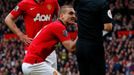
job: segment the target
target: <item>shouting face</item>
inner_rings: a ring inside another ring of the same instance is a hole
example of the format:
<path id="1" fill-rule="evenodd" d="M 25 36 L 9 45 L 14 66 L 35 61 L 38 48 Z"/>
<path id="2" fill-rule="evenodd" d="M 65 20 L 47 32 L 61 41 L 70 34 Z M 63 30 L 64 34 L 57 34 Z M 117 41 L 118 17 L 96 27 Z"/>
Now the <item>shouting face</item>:
<path id="1" fill-rule="evenodd" d="M 76 20 L 76 17 L 75 12 L 73 8 L 65 8 L 64 11 L 65 12 L 61 14 L 61 20 L 65 23 L 63 24 L 69 25 L 74 24 Z"/>

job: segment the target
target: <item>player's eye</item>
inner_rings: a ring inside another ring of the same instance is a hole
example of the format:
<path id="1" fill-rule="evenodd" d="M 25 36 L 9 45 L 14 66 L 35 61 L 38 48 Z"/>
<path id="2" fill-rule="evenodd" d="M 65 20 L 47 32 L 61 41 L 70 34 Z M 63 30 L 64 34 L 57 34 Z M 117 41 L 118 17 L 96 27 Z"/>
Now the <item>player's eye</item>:
<path id="1" fill-rule="evenodd" d="M 75 13 L 71 11 L 72 12 L 69 12 L 70 15 L 74 15 Z"/>

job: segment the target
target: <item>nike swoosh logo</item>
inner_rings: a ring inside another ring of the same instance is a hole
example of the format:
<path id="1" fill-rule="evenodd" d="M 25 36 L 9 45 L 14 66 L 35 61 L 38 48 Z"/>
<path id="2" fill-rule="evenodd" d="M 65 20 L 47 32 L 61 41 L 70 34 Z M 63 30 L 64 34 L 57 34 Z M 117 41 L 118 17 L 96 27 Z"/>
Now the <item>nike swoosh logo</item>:
<path id="1" fill-rule="evenodd" d="M 36 9 L 34 8 L 30 8 L 30 10 Z"/>

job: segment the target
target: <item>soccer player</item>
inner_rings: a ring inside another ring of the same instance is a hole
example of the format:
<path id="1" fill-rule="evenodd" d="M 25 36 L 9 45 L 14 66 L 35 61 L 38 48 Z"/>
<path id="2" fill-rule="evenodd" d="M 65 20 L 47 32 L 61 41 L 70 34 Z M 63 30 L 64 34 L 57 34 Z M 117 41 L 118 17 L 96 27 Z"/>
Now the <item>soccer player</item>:
<path id="1" fill-rule="evenodd" d="M 23 0 L 21 1 L 17 4 L 17 5 L 8 15 L 5 19 L 5 22 L 10 29 L 21 39 L 19 40 L 22 40 L 25 44 L 26 45 L 25 50 L 27 50 L 27 48 L 33 39 L 36 34 L 41 28 L 47 24 L 52 22 L 52 20 L 55 15 L 56 15 L 57 17 L 59 8 L 58 1 L 56 0 Z M 26 32 L 24 33 L 19 29 L 15 23 L 15 21 L 20 15 L 23 16 L 24 20 L 25 27 L 26 31 L 25 29 Z M 47 58 L 49 59 L 46 59 L 50 65 L 51 64 L 53 67 L 57 68 L 56 52 L 55 51 Z"/>
<path id="2" fill-rule="evenodd" d="M 81 75 L 105 75 L 105 60 L 104 56 L 105 56 L 103 45 L 103 38 L 102 31 L 105 30 L 109 31 L 112 30 L 112 22 L 111 24 L 112 19 L 108 16 L 108 12 L 109 8 L 107 0 L 75 0 L 74 7 L 75 7 L 78 20 L 77 19 L 78 25 L 78 40 L 76 46 L 76 54 L 79 68 L 80 74 Z"/>
<path id="3" fill-rule="evenodd" d="M 56 43 L 61 42 L 66 49 L 70 52 L 74 51 L 75 50 L 75 46 L 77 38 L 73 41 L 71 40 L 70 36 L 69 36 L 67 31 L 66 28 L 69 25 L 73 25 L 75 23 L 76 19 L 75 12 L 72 6 L 67 5 L 63 5 L 65 6 L 62 6 L 59 12 L 58 20 L 56 20 L 56 21 L 49 24 L 43 27 L 37 34 L 34 38 L 30 45 L 29 44 L 28 50 L 25 56 L 23 61 L 22 68 L 24 75 L 59 75 L 59 74 L 56 70 L 46 63 L 46 61 L 44 61 L 46 58 L 54 49 L 53 49 L 55 44 L 58 44 Z"/>

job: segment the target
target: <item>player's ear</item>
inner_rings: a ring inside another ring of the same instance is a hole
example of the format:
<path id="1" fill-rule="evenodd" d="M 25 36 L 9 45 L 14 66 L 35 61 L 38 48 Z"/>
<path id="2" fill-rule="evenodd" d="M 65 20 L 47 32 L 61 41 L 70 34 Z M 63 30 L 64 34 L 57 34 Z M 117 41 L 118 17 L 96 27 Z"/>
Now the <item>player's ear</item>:
<path id="1" fill-rule="evenodd" d="M 64 15 L 62 14 L 60 14 L 60 18 L 62 19 Z"/>

